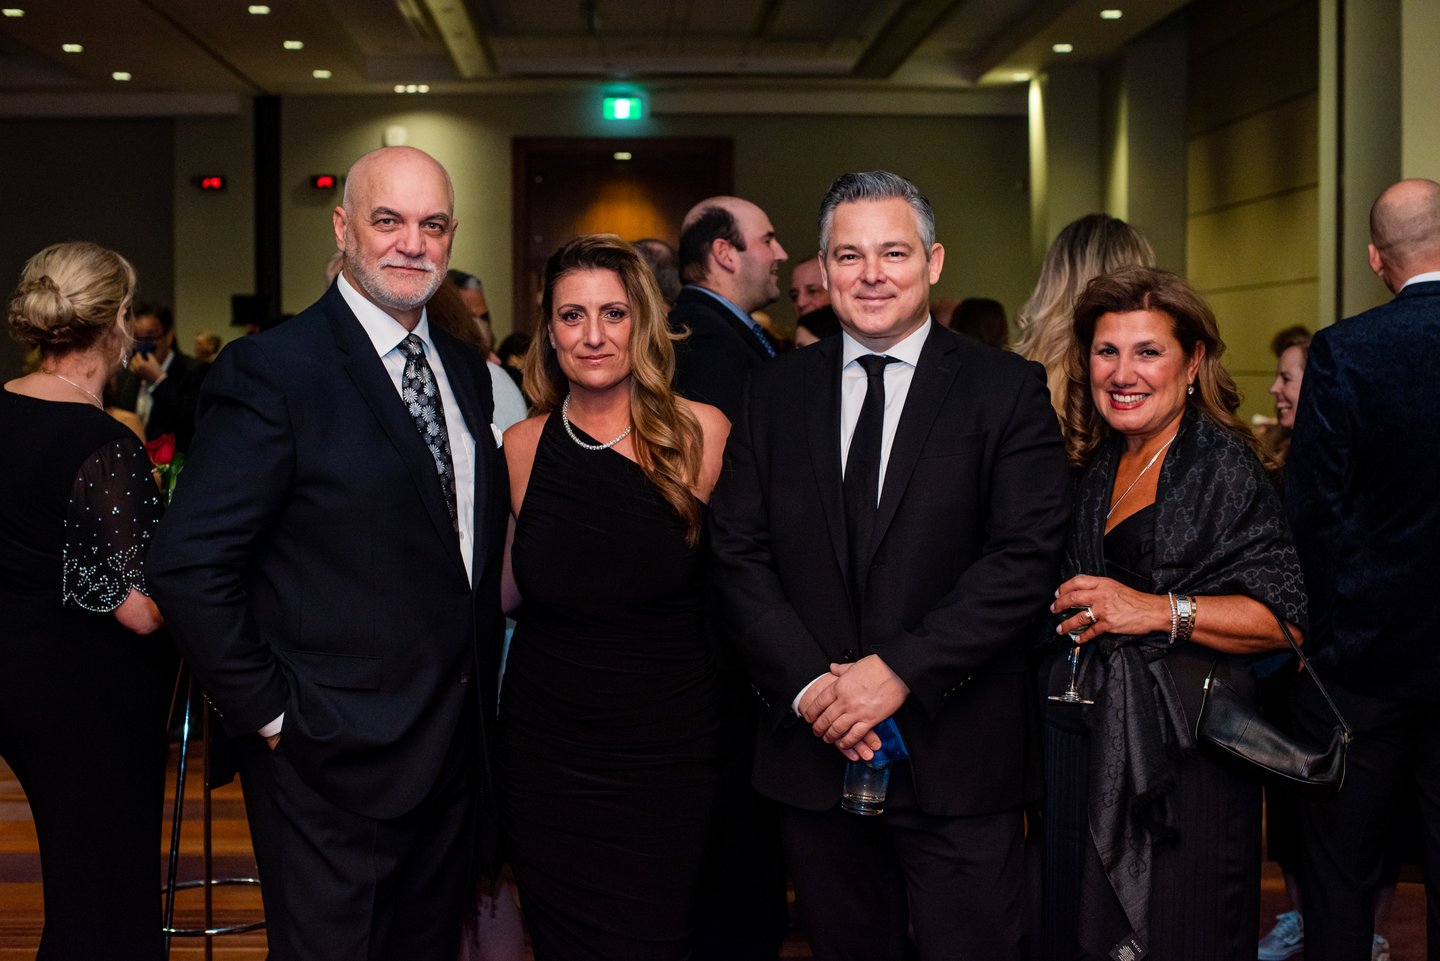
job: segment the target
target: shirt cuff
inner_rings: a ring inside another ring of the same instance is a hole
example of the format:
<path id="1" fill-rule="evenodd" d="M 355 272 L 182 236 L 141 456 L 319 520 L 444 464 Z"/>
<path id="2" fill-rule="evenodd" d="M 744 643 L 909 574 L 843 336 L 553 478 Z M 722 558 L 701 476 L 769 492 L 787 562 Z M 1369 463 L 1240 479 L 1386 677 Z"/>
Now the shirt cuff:
<path id="1" fill-rule="evenodd" d="M 283 712 L 280 715 L 259 729 L 258 734 L 264 738 L 268 738 L 280 734 L 282 729 L 285 716 Z"/>
<path id="2" fill-rule="evenodd" d="M 828 674 L 819 675 L 802 688 L 792 701 L 791 707 L 792 711 L 797 717 L 801 716 L 799 705 L 805 695 L 814 684 Z"/>

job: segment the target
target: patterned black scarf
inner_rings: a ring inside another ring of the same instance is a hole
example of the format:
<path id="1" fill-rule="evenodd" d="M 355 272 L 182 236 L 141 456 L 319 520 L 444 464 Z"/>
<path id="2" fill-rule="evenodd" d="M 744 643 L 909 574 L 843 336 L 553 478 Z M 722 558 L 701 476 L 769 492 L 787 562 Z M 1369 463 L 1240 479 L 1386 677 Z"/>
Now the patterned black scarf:
<path id="1" fill-rule="evenodd" d="M 1306 601 L 1301 573 L 1276 488 L 1252 451 L 1240 438 L 1191 408 L 1161 466 L 1156 497 L 1155 537 L 1151 591 L 1160 596 L 1172 592 L 1202 596 L 1246 595 L 1260 601 L 1294 625 L 1306 627 Z M 1089 717 L 1091 741 L 1089 825 L 1100 859 L 1134 930 L 1147 941 L 1153 842 L 1173 836 L 1176 822 L 1168 802 L 1175 783 L 1175 763 L 1196 746 L 1164 655 L 1169 651 L 1169 631 L 1142 635 L 1104 635 L 1081 675 L 1081 690 L 1098 704 Z M 1116 433 L 1103 444 L 1079 480 L 1064 577 L 1082 573 L 1105 576 L 1103 530 L 1124 438 Z"/>

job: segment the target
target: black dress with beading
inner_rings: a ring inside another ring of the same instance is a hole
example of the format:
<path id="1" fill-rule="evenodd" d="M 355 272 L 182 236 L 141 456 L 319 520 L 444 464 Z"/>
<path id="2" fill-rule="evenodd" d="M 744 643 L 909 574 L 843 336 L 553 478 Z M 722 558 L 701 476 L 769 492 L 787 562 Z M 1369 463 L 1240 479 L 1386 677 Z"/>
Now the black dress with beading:
<path id="1" fill-rule="evenodd" d="M 714 824 L 721 766 L 716 674 L 702 619 L 705 544 L 687 545 L 683 522 L 638 465 L 613 450 L 585 450 L 566 436 L 560 417 L 553 413 L 543 428 L 515 533 L 512 566 L 524 600 L 508 659 L 501 698 L 498 764 L 504 822 L 524 912 L 537 959 L 679 959 L 689 956 L 693 909 L 703 852 Z"/>
<path id="2" fill-rule="evenodd" d="M 173 648 L 160 636 L 139 637 L 122 627 L 111 612 L 136 588 L 144 589 L 142 561 L 161 508 L 145 449 L 130 431 L 94 406 L 37 399 L 0 389 L 0 431 L 10 450 L 0 481 L 0 753 L 23 786 L 34 819 L 42 865 L 45 924 L 37 957 L 42 961 L 157 961 L 163 954 L 158 892 L 163 785 L 166 756 L 165 713 L 175 668 Z"/>

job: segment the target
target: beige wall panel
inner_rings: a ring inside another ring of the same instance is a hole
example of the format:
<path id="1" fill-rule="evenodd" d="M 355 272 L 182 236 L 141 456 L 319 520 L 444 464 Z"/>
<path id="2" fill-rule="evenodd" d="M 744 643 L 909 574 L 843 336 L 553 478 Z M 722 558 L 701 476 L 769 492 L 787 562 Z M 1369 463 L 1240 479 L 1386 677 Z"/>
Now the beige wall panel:
<path id="1" fill-rule="evenodd" d="M 1216 315 L 1227 350 L 1225 356 L 1226 365 L 1233 373 L 1244 370 L 1261 371 L 1273 369 L 1274 359 L 1270 352 L 1270 343 L 1275 334 L 1286 327 L 1302 325 L 1313 331 L 1317 328 L 1317 311 L 1318 289 L 1314 280 L 1206 294 L 1207 301 Z"/>
<path id="2" fill-rule="evenodd" d="M 1254 114 L 1318 89 L 1318 9 L 1309 3 L 1298 6 L 1292 15 L 1278 17 L 1256 24 L 1253 30 L 1236 35 L 1232 41 L 1191 59 L 1191 100 L 1186 127 L 1191 137 L 1218 129 L 1232 120 Z"/>
<path id="3" fill-rule="evenodd" d="M 1297 188 L 1316 186 L 1319 174 L 1318 141 L 1318 96 L 1312 93 L 1192 139 L 1188 145 L 1188 208 L 1191 215 Z"/>
<path id="4" fill-rule="evenodd" d="M 1258 414 L 1270 418 L 1275 417 L 1274 401 L 1267 391 L 1274 379 L 1273 371 L 1252 374 L 1244 373 L 1236 373 L 1232 372 L 1241 396 L 1241 403 L 1238 414 L 1245 423 L 1254 426 L 1253 417 Z"/>
<path id="5" fill-rule="evenodd" d="M 1316 189 L 1306 189 L 1189 218 L 1187 276 L 1202 292 L 1316 278 L 1318 269 L 1316 238 L 1318 229 Z"/>

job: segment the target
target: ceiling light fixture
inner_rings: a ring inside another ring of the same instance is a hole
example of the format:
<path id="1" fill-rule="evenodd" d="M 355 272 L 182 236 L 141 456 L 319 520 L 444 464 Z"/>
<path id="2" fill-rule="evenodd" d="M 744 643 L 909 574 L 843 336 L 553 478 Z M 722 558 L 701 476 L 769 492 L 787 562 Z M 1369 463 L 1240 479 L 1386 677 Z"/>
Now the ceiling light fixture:
<path id="1" fill-rule="evenodd" d="M 25 16 L 25 11 L 20 8 L 3 8 L 0 12 L 3 12 L 3 16 L 9 18 L 21 18 Z"/>
<path id="2" fill-rule="evenodd" d="M 1011 74 L 1012 81 L 1019 82 L 1027 82 L 1031 79 L 1031 75 L 1028 72 L 1018 71 Z"/>
<path id="3" fill-rule="evenodd" d="M 271 8 L 267 5 L 263 4 L 252 4 L 248 6 L 248 12 L 252 15 L 267 15 L 271 12 Z"/>
<path id="4" fill-rule="evenodd" d="M 312 71 L 312 78 L 322 80 L 332 78 L 332 72 L 327 69 L 316 69 Z"/>
<path id="5" fill-rule="evenodd" d="M 82 44 L 74 43 L 65 43 L 61 45 L 62 52 L 73 54 L 82 53 L 84 49 Z"/>
<path id="6" fill-rule="evenodd" d="M 121 82 L 129 82 L 132 78 L 132 74 L 127 71 L 116 71 L 112 73 L 112 79 Z"/>
<path id="7" fill-rule="evenodd" d="M 613 159 L 620 161 L 628 161 L 634 158 L 631 151 L 618 151 L 613 154 Z"/>
<path id="8" fill-rule="evenodd" d="M 1069 43 L 1057 43 L 1052 45 L 1052 49 L 1055 53 L 1066 54 L 1073 52 L 1073 45 Z"/>
<path id="9" fill-rule="evenodd" d="M 285 40 L 283 43 L 283 48 L 288 51 L 298 51 L 303 49 L 304 45 L 303 41 L 297 40 Z"/>
<path id="10" fill-rule="evenodd" d="M 1108 8 L 1100 11 L 1100 18 L 1106 20 L 1120 20 L 1123 16 L 1123 11 L 1115 8 Z"/>

